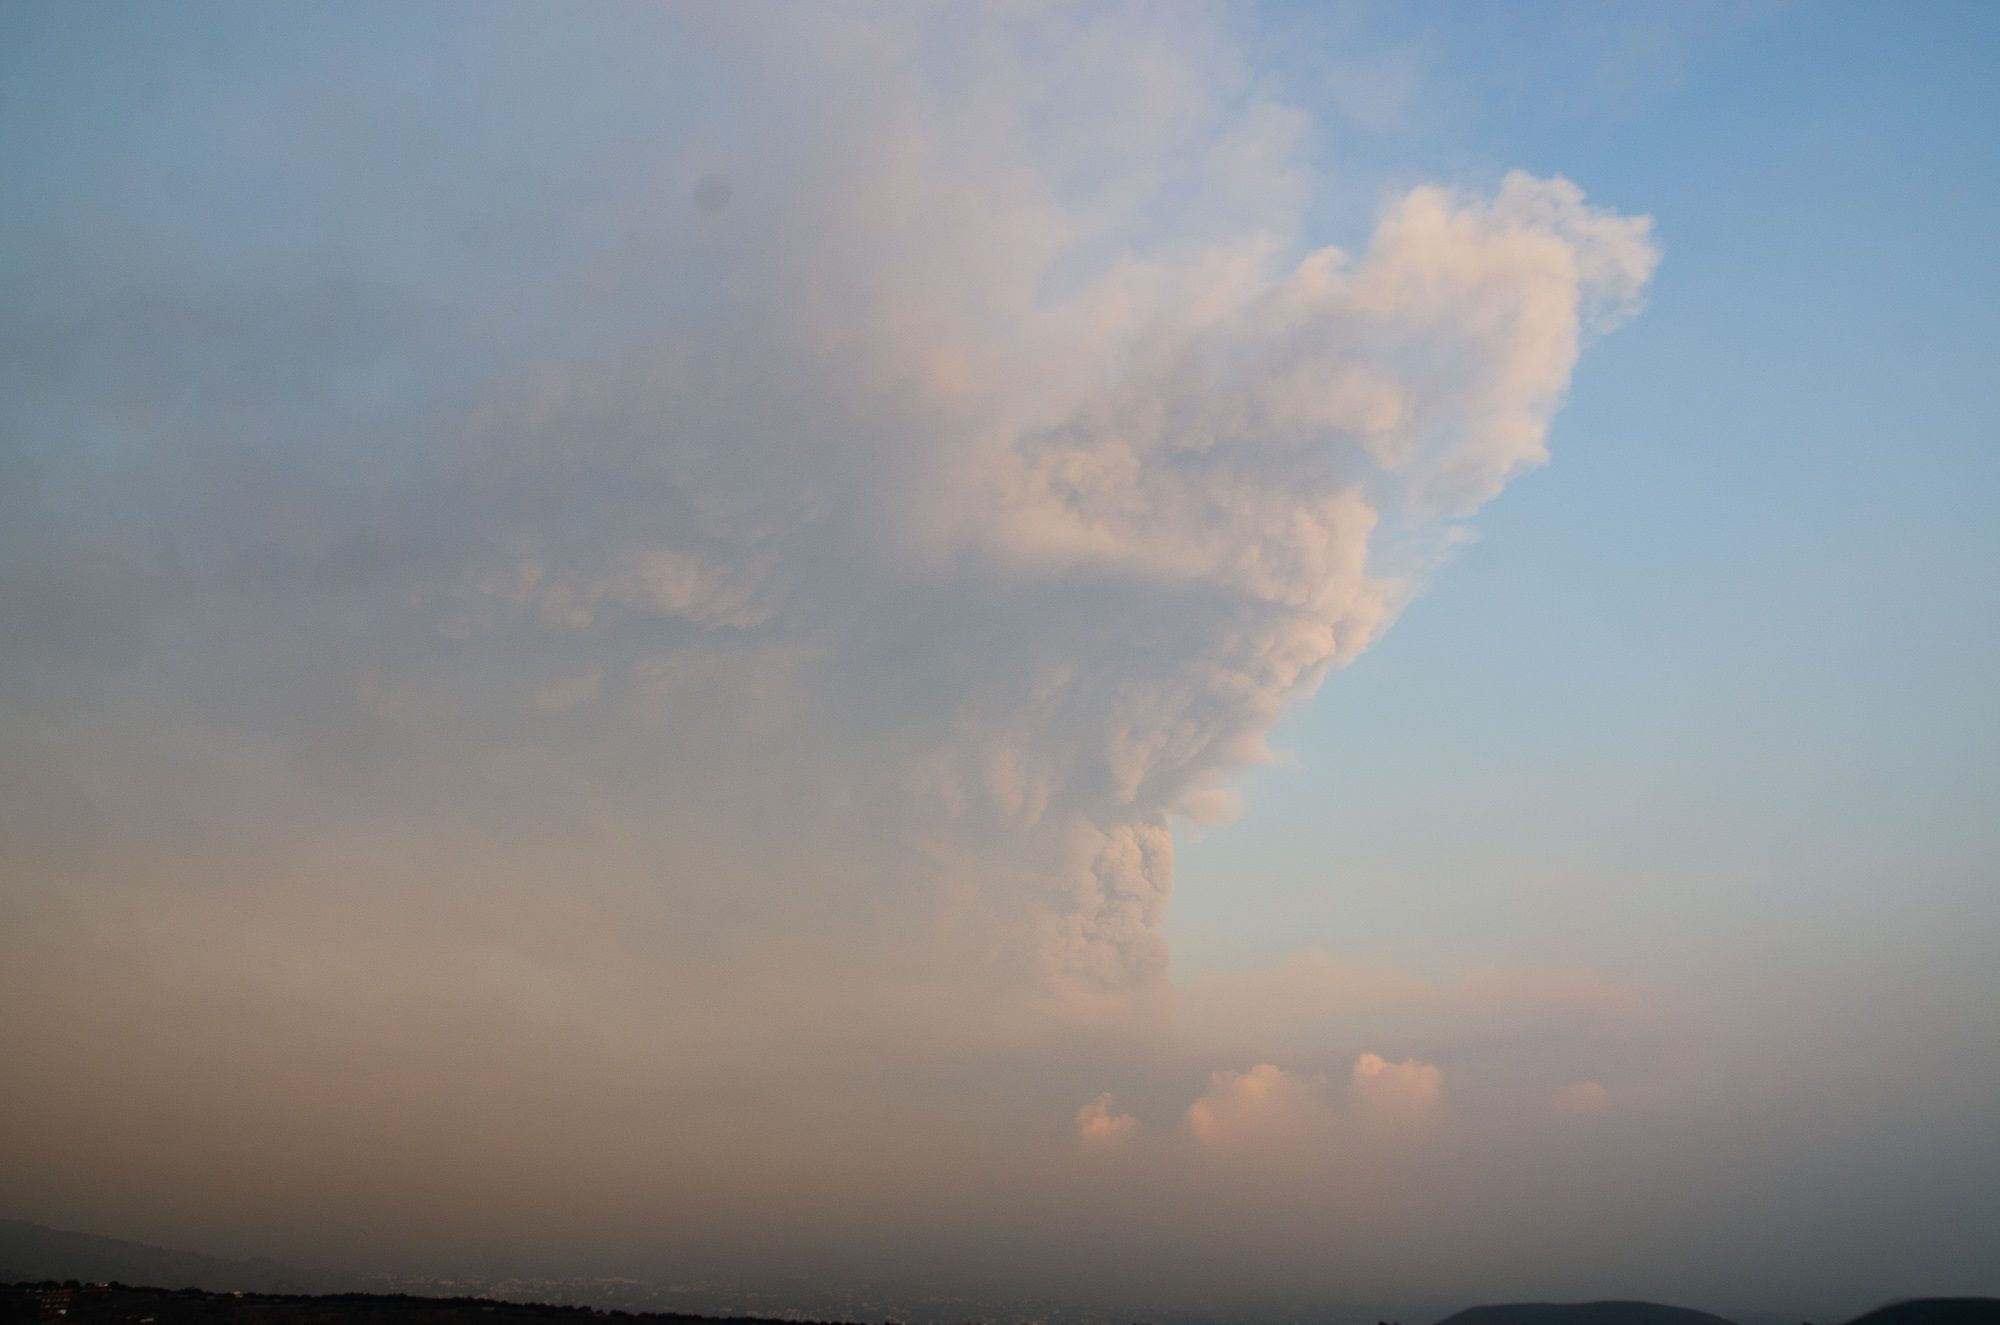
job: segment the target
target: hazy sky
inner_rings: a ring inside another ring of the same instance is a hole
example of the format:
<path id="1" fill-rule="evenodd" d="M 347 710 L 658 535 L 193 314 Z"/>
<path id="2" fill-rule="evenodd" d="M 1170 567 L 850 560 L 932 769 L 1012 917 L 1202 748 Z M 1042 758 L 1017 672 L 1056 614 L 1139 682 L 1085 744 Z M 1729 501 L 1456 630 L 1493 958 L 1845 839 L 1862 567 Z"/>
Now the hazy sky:
<path id="1" fill-rule="evenodd" d="M 1987 4 L 1383 6 L 11 5 L 0 23 L 0 1062 L 0 1214 L 178 1245 L 375 1270 L 901 1283 L 1105 1304 L 1433 1312 L 1479 1299 L 1635 1296 L 1821 1316 L 1912 1293 L 2000 1292 L 2000 521 L 1999 9 Z"/>

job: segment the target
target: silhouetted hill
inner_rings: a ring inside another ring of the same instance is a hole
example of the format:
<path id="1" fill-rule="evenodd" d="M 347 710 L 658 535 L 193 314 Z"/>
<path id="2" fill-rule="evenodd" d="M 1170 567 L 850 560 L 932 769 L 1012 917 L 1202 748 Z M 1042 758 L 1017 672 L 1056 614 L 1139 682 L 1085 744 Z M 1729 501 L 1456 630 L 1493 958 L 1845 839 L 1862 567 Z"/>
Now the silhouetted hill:
<path id="1" fill-rule="evenodd" d="M 1438 1325 L 1736 1325 L 1724 1318 L 1698 1310 L 1644 1302 L 1608 1301 L 1572 1304 L 1544 1303 L 1509 1304 L 1472 1307 L 1447 1318 Z"/>
<path id="2" fill-rule="evenodd" d="M 52 1279 L 143 1284 L 172 1289 L 192 1287 L 215 1291 L 310 1292 L 349 1287 L 327 1276 L 267 1259 L 234 1260 L 83 1233 L 58 1230 L 23 1221 L 0 1218 L 0 1282 Z"/>
<path id="3" fill-rule="evenodd" d="M 2000 1298 L 1923 1298 L 1889 1304 L 1856 1318 L 1850 1325 L 2000 1325 Z"/>
<path id="4" fill-rule="evenodd" d="M 469 1297 L 427 1297 L 401 1293 L 313 1292 L 291 1286 L 325 1280 L 326 1276 L 266 1259 L 232 1260 L 44 1227 L 20 1221 L 0 1220 L 0 1325 L 346 1325 L 690 1325 L 819 1325 L 788 1311 L 784 1317 L 615 1310 Z M 1448 1317 L 1437 1325 L 1735 1325 L 1722 1316 L 1655 1303 L 1613 1301 L 1570 1304 L 1530 1303 L 1473 1307 Z M 2000 1325 L 2000 1298 L 1933 1298 L 1899 1301 L 1859 1316 L 1847 1325 Z M 156 1286 L 131 1286 L 148 1279 Z"/>
<path id="5" fill-rule="evenodd" d="M 480 1298 L 439 1298 L 351 1293 L 322 1295 L 239 1293 L 218 1294 L 189 1289 L 176 1291 L 111 1284 L 69 1289 L 50 1283 L 19 1283 L 0 1288 L 0 1325 L 22 1325 L 26 1322 L 57 1322 L 61 1325 L 603 1325 L 611 1321 L 640 1325 L 723 1325 L 719 1319 L 688 1315 L 594 1310 L 588 1307 L 524 1304 Z M 820 1325 L 816 1322 L 733 1315 L 727 1325 Z"/>

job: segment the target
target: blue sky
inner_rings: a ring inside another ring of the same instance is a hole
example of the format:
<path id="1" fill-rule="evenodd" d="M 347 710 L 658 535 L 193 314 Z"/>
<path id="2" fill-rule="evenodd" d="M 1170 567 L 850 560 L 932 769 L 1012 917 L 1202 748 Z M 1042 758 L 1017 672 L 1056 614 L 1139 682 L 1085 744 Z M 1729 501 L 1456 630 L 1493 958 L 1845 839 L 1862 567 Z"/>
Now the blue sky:
<path id="1" fill-rule="evenodd" d="M 1643 318 L 1594 348 L 1550 439 L 1554 460 L 1481 514 L 1479 534 L 1385 638 L 1277 731 L 1299 764 L 1256 773 L 1242 822 L 1185 849 L 1172 924 L 1184 960 L 1226 962 L 1296 942 L 1310 915 L 1337 944 L 1367 934 L 1393 950 L 1487 948 L 1544 881 L 1616 880 L 1608 919 L 1637 924 L 1723 912 L 1798 963 L 1835 959 L 1882 928 L 1937 922 L 1945 934 L 1987 905 L 1996 841 L 1995 671 L 2000 669 L 2000 529 L 1990 509 L 2000 472 L 1991 316 L 2000 266 L 1980 234 L 2000 191 L 1991 63 L 2000 27 L 1986 6 L 1798 6 L 1661 24 L 1680 31 L 1636 54 L 1559 34 L 1574 12 L 1546 6 L 1473 39 L 1441 16 L 1406 39 L 1426 80 L 1504 87 L 1436 129 L 1409 130 L 1410 160 L 1558 168 L 1603 197 L 1654 215 L 1666 256 Z M 1330 878 L 1321 847 L 1365 842 L 1376 887 Z M 1558 942 L 1538 907 L 1520 942 Z M 1264 905 L 1243 906 L 1243 876 L 1269 880 Z M 1594 79 L 1590 64 L 1624 56 L 1632 67 Z M 1560 97 L 1520 92 L 1555 81 Z"/>

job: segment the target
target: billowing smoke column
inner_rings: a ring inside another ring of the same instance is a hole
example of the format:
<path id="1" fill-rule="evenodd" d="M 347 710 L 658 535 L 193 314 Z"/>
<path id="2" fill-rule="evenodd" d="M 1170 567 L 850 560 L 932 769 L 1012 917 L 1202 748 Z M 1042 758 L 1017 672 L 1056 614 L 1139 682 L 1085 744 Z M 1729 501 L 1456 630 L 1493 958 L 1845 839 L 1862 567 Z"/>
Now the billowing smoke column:
<path id="1" fill-rule="evenodd" d="M 0 483 L 0 782 L 7 913 L 0 1050 L 46 1069 L 5 1097 L 37 1195 L 130 1190 L 176 1212 L 190 1189 L 247 1239 L 310 1188 L 353 1229 L 391 1218 L 446 1244 L 521 1193 L 684 1248 L 817 1247 L 850 1266 L 907 1238 L 836 1247 L 852 1189 L 930 1230 L 939 1172 L 1013 1181 L 1044 1120 L 1068 1161 L 1072 1111 L 1099 1149 L 1139 1153 L 1210 1074 L 1209 1133 L 1278 1105 L 1306 1138 L 1364 1127 L 1378 1095 L 1436 1103 L 1427 1067 L 1372 1058 L 1343 1105 L 1324 1062 L 1267 1063 L 1227 1042 L 1145 1099 L 1062 1040 L 1167 1004 L 1162 937 L 1177 820 L 1215 821 L 1282 710 L 1367 646 L 1459 536 L 1457 522 L 1537 462 L 1583 340 L 1633 311 L 1656 259 L 1646 222 L 1594 210 L 1568 181 L 1513 175 L 1481 193 L 1423 187 L 1389 199 L 1352 253 L 1319 245 L 1308 222 L 1343 185 L 1315 178 L 1306 117 L 1274 100 L 1195 14 L 669 6 L 610 10 L 484 9 L 447 68 L 401 62 L 429 38 L 247 26 L 232 76 L 108 80 L 149 109 L 78 124 L 66 160 L 80 198 L 119 197 L 80 220 L 31 190 L 14 201 L 42 255 L 0 314 L 7 480 Z M 187 73 L 226 56 L 170 26 L 136 49 Z M 385 1130 L 367 1165 L 344 1146 L 357 1117 Z M 180 144 L 192 159 L 134 175 L 131 162 Z M 166 1117 L 193 1119 L 187 1145 L 154 1144 Z M 118 974 L 77 989 L 64 962 Z"/>
<path id="2" fill-rule="evenodd" d="M 1212 33 L 1078 15 L 880 22 L 807 10 L 649 15 L 626 47 L 654 65 L 590 48 L 590 76 L 480 121 L 424 110 L 431 137 L 377 158 L 332 154 L 319 163 L 334 215 L 260 263 L 196 230 L 81 263 L 18 304 L 47 363 L 16 375 L 14 401 L 54 443 L 23 455 L 13 521 L 20 592 L 73 606 L 81 634 L 39 633 L 19 674 L 71 674 L 64 649 L 133 660 L 118 692 L 162 694 L 291 768 L 322 798 L 378 787 L 392 812 L 469 805 L 459 832 L 512 833 L 538 816 L 594 844 L 558 868 L 581 891 L 614 876 L 680 903 L 675 932 L 835 919 L 1004 986 L 1087 996 L 1157 978 L 1175 818 L 1214 819 L 1281 709 L 1370 642 L 1472 510 L 1536 462 L 1584 337 L 1633 311 L 1656 258 L 1646 222 L 1593 210 L 1569 182 L 1510 175 L 1489 198 L 1424 187 L 1391 202 L 1360 253 L 1307 245 L 1304 117 L 1260 95 Z M 326 149 L 310 114 L 293 123 L 258 104 L 286 151 Z M 113 483 L 68 509 L 31 499 Z"/>
<path id="3" fill-rule="evenodd" d="M 1172 819 L 1226 813 L 1225 778 L 1258 759 L 1277 714 L 1372 640 L 1466 515 L 1543 454 L 1583 336 L 1632 312 L 1656 259 L 1645 222 L 1593 210 L 1569 182 L 1510 175 L 1490 199 L 1422 188 L 1392 204 L 1363 252 L 1298 248 L 1292 236 L 1230 216 L 1180 220 L 1182 199 L 1145 156 L 1076 197 L 1061 168 L 1065 132 L 1041 143 L 1029 128 L 1040 106 L 976 101 L 979 116 L 923 83 L 885 131 L 871 122 L 840 146 L 838 177 L 738 179 L 726 196 L 706 177 L 686 232 L 665 255 L 726 302 L 710 319 L 585 373 L 538 386 L 488 460 L 498 485 L 522 495 L 510 543 L 460 586 L 458 608 L 489 600 L 488 629 L 583 632 L 593 643 L 584 685 L 594 700 L 789 712 L 790 752 L 859 799 L 857 809 L 924 862 L 915 887 L 973 914 L 991 957 L 1057 989 L 1111 990 L 1157 977 L 1164 958 L 1156 928 L 1172 884 Z M 1292 122 L 1272 108 L 1218 97 L 1175 106 L 1170 127 L 1137 112 L 1134 139 L 1172 135 L 1192 179 L 1223 178 L 1283 219 Z"/>

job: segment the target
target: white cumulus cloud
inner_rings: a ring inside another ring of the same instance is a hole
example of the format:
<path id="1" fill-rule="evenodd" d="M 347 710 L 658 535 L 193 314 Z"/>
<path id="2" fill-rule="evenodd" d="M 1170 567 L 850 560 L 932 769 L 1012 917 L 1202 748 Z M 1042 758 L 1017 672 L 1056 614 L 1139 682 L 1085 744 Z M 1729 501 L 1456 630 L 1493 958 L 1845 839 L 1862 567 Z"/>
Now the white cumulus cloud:
<path id="1" fill-rule="evenodd" d="M 1087 1146 L 1114 1146 L 1132 1135 L 1138 1126 L 1138 1120 L 1132 1115 L 1115 1110 L 1113 1095 L 1107 1092 L 1101 1094 L 1077 1111 L 1074 1122 L 1078 1139 Z"/>

